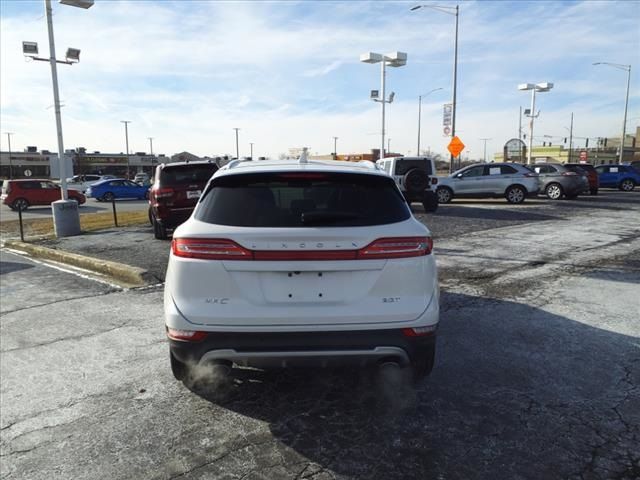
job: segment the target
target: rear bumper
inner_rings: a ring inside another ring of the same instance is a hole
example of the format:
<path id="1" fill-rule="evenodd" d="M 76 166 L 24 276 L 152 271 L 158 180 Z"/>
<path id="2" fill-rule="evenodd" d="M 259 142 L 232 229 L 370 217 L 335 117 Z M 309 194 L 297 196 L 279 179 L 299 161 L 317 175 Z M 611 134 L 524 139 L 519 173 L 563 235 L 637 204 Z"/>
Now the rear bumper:
<path id="1" fill-rule="evenodd" d="M 195 207 L 176 208 L 174 209 L 165 207 L 161 208 L 152 207 L 152 211 L 156 221 L 166 228 L 171 229 L 175 229 L 189 218 Z"/>
<path id="2" fill-rule="evenodd" d="M 248 333 L 224 332 L 210 332 L 206 338 L 199 342 L 186 342 L 169 340 L 171 352 L 180 362 L 193 363 L 203 363 L 215 361 L 230 361 L 239 365 L 263 367 L 316 366 L 366 365 L 377 363 L 384 359 L 393 359 L 401 364 L 406 365 L 429 354 L 435 346 L 436 336 L 409 337 L 404 335 L 401 329 L 387 329 L 383 330 L 310 332 Z"/>

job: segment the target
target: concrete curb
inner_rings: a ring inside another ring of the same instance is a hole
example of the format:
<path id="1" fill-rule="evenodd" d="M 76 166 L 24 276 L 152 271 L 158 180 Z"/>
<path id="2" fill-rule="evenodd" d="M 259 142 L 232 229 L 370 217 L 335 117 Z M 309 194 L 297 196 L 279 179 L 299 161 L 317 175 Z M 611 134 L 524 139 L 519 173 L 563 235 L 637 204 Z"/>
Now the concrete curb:
<path id="1" fill-rule="evenodd" d="M 111 261 L 103 260 L 73 253 L 62 250 L 54 249 L 14 240 L 8 240 L 4 242 L 4 246 L 17 250 L 25 252 L 37 258 L 47 259 L 85 269 L 109 277 L 119 284 L 126 287 L 136 287 L 148 285 L 144 278 L 147 271 L 141 268 Z"/>

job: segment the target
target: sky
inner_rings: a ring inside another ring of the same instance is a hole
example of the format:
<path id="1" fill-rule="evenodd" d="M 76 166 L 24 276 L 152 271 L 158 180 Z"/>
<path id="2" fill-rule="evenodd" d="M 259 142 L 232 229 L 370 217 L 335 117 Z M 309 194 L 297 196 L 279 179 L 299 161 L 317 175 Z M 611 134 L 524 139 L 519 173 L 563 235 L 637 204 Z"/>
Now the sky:
<path id="1" fill-rule="evenodd" d="M 153 152 L 170 155 L 184 150 L 201 156 L 235 154 L 235 127 L 239 128 L 240 156 L 249 156 L 250 142 L 254 142 L 254 156 L 277 156 L 295 147 L 307 146 L 312 154 L 331 154 L 336 135 L 338 153 L 362 153 L 381 146 L 381 106 L 368 98 L 371 89 L 380 89 L 380 66 L 359 62 L 361 52 L 407 52 L 407 66 L 387 69 L 387 91 L 395 91 L 395 101 L 387 107 L 387 131 L 392 151 L 408 155 L 417 153 L 418 96 L 439 88 L 422 99 L 421 148 L 444 154 L 450 138 L 443 135 L 442 109 L 452 98 L 455 16 L 428 8 L 410 11 L 415 2 L 315 1 L 239 1 L 97 0 L 88 11 L 52 2 L 57 58 L 63 58 L 68 47 L 81 48 L 81 63 L 58 68 L 65 149 L 84 147 L 89 151 L 122 152 L 126 149 L 123 120 L 129 120 L 129 150 L 149 152 L 149 137 L 153 137 Z M 488 157 L 518 134 L 519 108 L 529 108 L 532 94 L 516 89 L 520 83 L 553 82 L 553 90 L 536 95 L 535 144 L 564 141 L 573 111 L 575 137 L 619 137 L 622 129 L 627 77 L 626 71 L 592 63 L 607 62 L 632 65 L 627 132 L 632 134 L 640 123 L 640 1 L 460 1 L 456 133 L 466 146 L 462 156 L 481 160 L 485 137 Z M 42 1 L 0 0 L 0 149 L 7 151 L 7 132 L 11 132 L 12 151 L 30 146 L 57 151 L 50 68 L 47 63 L 26 60 L 22 54 L 21 41 L 37 41 L 42 56 L 48 56 L 48 38 Z M 455 8 L 456 2 L 423 3 Z"/>

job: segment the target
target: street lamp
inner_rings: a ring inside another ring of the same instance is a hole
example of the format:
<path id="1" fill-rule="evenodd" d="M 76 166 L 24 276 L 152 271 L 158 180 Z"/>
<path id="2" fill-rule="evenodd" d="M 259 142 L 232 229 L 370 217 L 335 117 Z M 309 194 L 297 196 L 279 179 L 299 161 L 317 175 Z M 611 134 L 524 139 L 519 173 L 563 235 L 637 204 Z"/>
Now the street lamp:
<path id="1" fill-rule="evenodd" d="M 153 156 L 153 141 L 154 137 L 148 137 L 148 139 L 150 143 L 150 155 Z"/>
<path id="2" fill-rule="evenodd" d="M 250 159 L 253 160 L 253 147 L 254 143 L 252 142 L 248 143 L 250 144 Z"/>
<path id="3" fill-rule="evenodd" d="M 334 157 L 334 160 L 337 159 L 337 141 L 339 137 L 335 136 L 333 137 L 334 143 L 334 149 L 333 153 Z"/>
<path id="4" fill-rule="evenodd" d="M 607 62 L 597 62 L 592 65 L 607 65 L 618 69 L 627 71 L 627 83 L 624 113 L 622 131 L 621 142 L 619 156 L 619 164 L 623 163 L 624 141 L 625 141 L 626 131 L 627 115 L 629 95 L 630 78 L 631 70 L 631 65 L 619 64 Z"/>
<path id="5" fill-rule="evenodd" d="M 76 235 L 80 233 L 79 215 L 77 202 L 68 200 L 66 176 L 64 161 L 64 149 L 57 75 L 57 63 L 72 64 L 79 62 L 80 49 L 68 49 L 65 61 L 56 59 L 52 14 L 51 0 L 44 0 L 45 12 L 47 24 L 50 55 L 48 59 L 38 57 L 38 47 L 36 42 L 23 42 L 23 54 L 31 59 L 41 61 L 48 61 L 51 68 L 58 147 L 59 172 L 61 183 L 61 200 L 52 203 L 52 209 L 55 233 L 57 237 Z M 94 0 L 60 0 L 60 3 L 68 5 L 88 9 L 94 4 Z"/>
<path id="6" fill-rule="evenodd" d="M 400 67 L 406 65 L 407 57 L 406 53 L 397 51 L 384 55 L 371 52 L 364 53 L 360 55 L 360 61 L 364 63 L 371 63 L 369 64 L 381 63 L 381 97 L 376 90 L 371 90 L 371 99 L 382 104 L 382 119 L 381 140 L 380 159 L 384 159 L 385 145 L 385 107 L 386 103 L 392 103 L 395 95 L 393 91 L 386 100 L 385 82 L 386 70 L 386 66 L 395 67 Z"/>
<path id="7" fill-rule="evenodd" d="M 126 148 L 127 170 L 127 177 L 129 180 L 130 176 L 130 159 L 129 155 L 128 134 L 128 124 L 132 122 L 130 121 L 121 121 L 121 123 L 123 123 L 125 127 L 125 140 Z"/>
<path id="8" fill-rule="evenodd" d="M 417 154 L 419 157 L 420 153 L 421 133 L 421 102 L 423 97 L 425 97 L 434 92 L 443 89 L 442 87 L 431 90 L 431 91 L 424 94 L 418 96 L 419 100 L 418 123 L 418 129 L 417 150 Z"/>
<path id="9" fill-rule="evenodd" d="M 532 92 L 530 112 L 528 116 L 530 117 L 529 134 L 529 145 L 527 155 L 527 164 L 531 164 L 533 140 L 533 131 L 534 119 L 540 114 L 535 114 L 535 100 L 536 92 L 548 92 L 553 88 L 554 84 L 549 82 L 543 82 L 541 83 L 533 84 L 527 83 L 518 85 L 518 90 L 524 91 L 531 90 Z"/>
<path id="10" fill-rule="evenodd" d="M 454 51 L 453 74 L 452 106 L 452 114 L 451 137 L 455 137 L 456 133 L 455 126 L 456 128 L 456 110 L 457 105 L 456 101 L 457 89 L 458 37 L 459 13 L 459 6 L 457 5 L 454 7 L 434 5 L 418 5 L 411 8 L 410 11 L 415 11 L 422 8 L 429 8 L 446 14 L 455 16 L 455 32 Z M 450 161 L 450 172 L 453 172 L 454 158 L 453 154 L 451 154 Z"/>

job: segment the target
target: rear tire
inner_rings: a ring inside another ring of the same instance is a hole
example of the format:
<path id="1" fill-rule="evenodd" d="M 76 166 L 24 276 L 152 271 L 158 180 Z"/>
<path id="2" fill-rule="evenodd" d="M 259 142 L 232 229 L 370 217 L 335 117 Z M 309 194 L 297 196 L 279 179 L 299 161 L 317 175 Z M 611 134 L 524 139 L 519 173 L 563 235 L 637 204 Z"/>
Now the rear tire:
<path id="1" fill-rule="evenodd" d="M 516 204 L 520 204 L 524 202 L 526 196 L 526 192 L 523 187 L 516 185 L 509 187 L 506 191 L 505 195 L 506 199 L 509 203 Z"/>
<path id="2" fill-rule="evenodd" d="M 448 203 L 452 200 L 453 196 L 453 193 L 451 189 L 447 187 L 439 187 L 436 191 L 436 192 L 438 203 Z"/>
<path id="3" fill-rule="evenodd" d="M 189 369 L 188 365 L 182 362 L 175 358 L 173 354 L 170 351 L 170 360 L 171 370 L 176 380 L 182 381 L 187 377 Z"/>
<path id="4" fill-rule="evenodd" d="M 17 198 L 11 205 L 11 209 L 15 211 L 23 210 L 23 211 L 27 209 L 28 208 L 30 204 L 29 203 L 26 199 L 22 198 Z"/>
<path id="5" fill-rule="evenodd" d="M 411 365 L 414 382 L 420 381 L 427 377 L 431 372 L 435 363 L 435 344 L 428 349 L 428 350 L 423 356 L 412 359 Z"/>
<path id="6" fill-rule="evenodd" d="M 437 211 L 438 207 L 438 197 L 434 192 L 430 191 L 425 191 L 424 193 L 423 200 L 422 204 L 426 213 L 431 213 Z"/>
<path id="7" fill-rule="evenodd" d="M 166 228 L 159 222 L 154 218 L 152 218 L 152 223 L 154 230 L 154 237 L 157 239 L 162 240 L 166 240 L 168 237 Z"/>
<path id="8" fill-rule="evenodd" d="M 110 202 L 115 199 L 115 195 L 111 192 L 107 192 L 102 196 L 102 200 L 106 202 Z"/>
<path id="9" fill-rule="evenodd" d="M 623 191 L 633 191 L 635 186 L 635 182 L 631 179 L 624 179 L 620 184 L 619 188 Z"/>
<path id="10" fill-rule="evenodd" d="M 545 194 L 549 199 L 553 200 L 557 200 L 561 199 L 564 193 L 561 185 L 557 183 L 550 183 L 545 189 Z"/>

